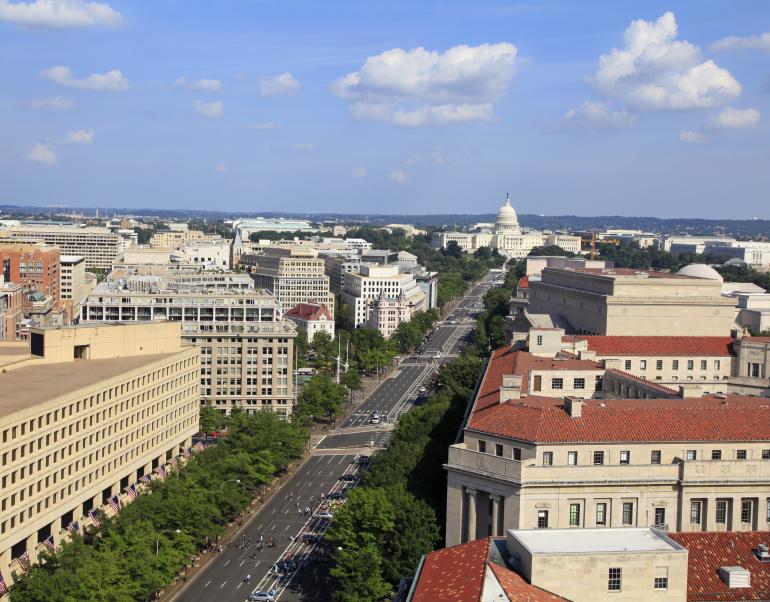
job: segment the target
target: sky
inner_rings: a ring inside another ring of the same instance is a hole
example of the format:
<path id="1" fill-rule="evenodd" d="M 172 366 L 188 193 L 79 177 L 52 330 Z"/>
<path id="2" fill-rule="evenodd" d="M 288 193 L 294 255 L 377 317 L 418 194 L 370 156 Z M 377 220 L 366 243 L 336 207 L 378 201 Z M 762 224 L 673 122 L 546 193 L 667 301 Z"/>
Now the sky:
<path id="1" fill-rule="evenodd" d="M 81 0 L 0 0 L 0 204 L 190 209 L 261 212 L 426 213 L 494 213 L 508 192 L 518 213 L 770 219 L 770 3 L 765 0 L 688 1 L 544 0 L 536 2 L 434 1 L 159 0 L 92 2 Z"/>

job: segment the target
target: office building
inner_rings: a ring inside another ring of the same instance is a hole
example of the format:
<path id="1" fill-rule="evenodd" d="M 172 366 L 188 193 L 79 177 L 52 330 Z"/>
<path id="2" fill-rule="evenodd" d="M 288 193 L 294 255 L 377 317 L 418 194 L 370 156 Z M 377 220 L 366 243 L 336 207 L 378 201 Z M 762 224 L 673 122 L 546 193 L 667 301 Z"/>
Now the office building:
<path id="1" fill-rule="evenodd" d="M 278 232 L 316 232 L 318 228 L 314 228 L 309 221 L 298 219 L 270 218 L 257 217 L 238 220 L 233 223 L 233 227 L 240 230 L 244 240 L 248 240 L 251 233 L 263 231 Z"/>
<path id="2" fill-rule="evenodd" d="M 342 290 L 344 275 L 350 273 L 359 273 L 362 262 L 359 254 L 349 254 L 322 252 L 321 255 L 325 261 L 324 270 L 327 276 L 329 276 L 330 290 L 335 294 L 339 295 Z"/>
<path id="3" fill-rule="evenodd" d="M 325 305 L 333 317 L 334 305 L 334 297 L 329 288 L 330 280 L 324 269 L 324 260 L 318 257 L 318 252 L 308 248 L 292 246 L 288 247 L 268 247 L 260 254 L 241 256 L 240 265 L 251 274 L 257 287 L 264 289 L 274 294 L 285 312 L 302 303 L 319 303 Z"/>
<path id="4" fill-rule="evenodd" d="M 19 325 L 23 318 L 23 304 L 26 296 L 23 288 L 20 284 L 5 282 L 4 277 L 0 274 L 0 341 L 13 341 L 17 339 L 19 334 Z"/>
<path id="5" fill-rule="evenodd" d="M 38 292 L 45 296 L 52 298 L 54 304 L 58 304 L 61 300 L 60 285 L 60 254 L 58 248 L 44 245 L 16 244 L 0 244 L 0 260 L 5 281 L 21 284 L 26 292 Z M 29 308 L 29 304 L 25 302 L 23 306 L 26 312 Z"/>
<path id="6" fill-rule="evenodd" d="M 234 406 L 249 412 L 271 410 L 282 416 L 289 416 L 293 402 L 293 342 L 297 331 L 292 323 L 282 319 L 282 311 L 274 296 L 264 291 L 244 287 L 244 279 L 253 287 L 251 279 L 245 274 L 208 272 L 194 273 L 184 270 L 161 271 L 155 268 L 150 275 L 126 269 L 114 271 L 89 294 L 81 310 L 81 323 L 129 323 L 159 321 L 180 322 L 183 341 L 198 346 L 201 354 L 201 400 L 228 414 Z"/>
<path id="7" fill-rule="evenodd" d="M 171 253 L 171 261 L 196 266 L 206 270 L 229 270 L 231 266 L 231 245 L 230 241 L 221 239 L 203 239 L 201 240 L 188 241 L 181 243 L 178 250 Z"/>
<path id="8" fill-rule="evenodd" d="M 87 269 L 109 270 L 118 257 L 124 247 L 123 238 L 118 234 L 111 232 L 108 228 L 98 227 L 82 227 L 71 225 L 21 224 L 0 230 L 0 242 L 4 240 L 20 243 L 35 244 L 41 243 L 59 247 L 60 254 L 71 255 L 76 255 L 85 257 Z"/>
<path id="9" fill-rule="evenodd" d="M 177 228 L 166 230 L 156 230 L 151 238 L 149 243 L 152 248 L 158 248 L 179 249 L 184 243 L 194 241 L 218 239 L 222 237 L 218 235 L 212 235 L 206 234 L 201 231 Z"/>
<path id="10" fill-rule="evenodd" d="M 93 508 L 106 509 L 108 500 L 189 445 L 199 423 L 199 349 L 182 346 L 177 323 L 155 324 L 81 326 L 58 329 L 31 329 L 29 346 L 22 352 L 18 344 L 0 344 L 0 387 L 3 393 L 0 403 L 0 571 L 7 580 L 21 568 L 18 559 L 26 553 L 34 564 L 49 535 L 56 545 L 67 536 L 66 527 L 73 521 L 82 522 Z"/>
<path id="11" fill-rule="evenodd" d="M 370 316 L 366 324 L 366 327 L 378 330 L 387 340 L 391 337 L 402 322 L 407 322 L 411 319 L 413 311 L 409 302 L 403 293 L 395 297 L 388 297 L 382 292 L 379 297 L 372 303 Z"/>

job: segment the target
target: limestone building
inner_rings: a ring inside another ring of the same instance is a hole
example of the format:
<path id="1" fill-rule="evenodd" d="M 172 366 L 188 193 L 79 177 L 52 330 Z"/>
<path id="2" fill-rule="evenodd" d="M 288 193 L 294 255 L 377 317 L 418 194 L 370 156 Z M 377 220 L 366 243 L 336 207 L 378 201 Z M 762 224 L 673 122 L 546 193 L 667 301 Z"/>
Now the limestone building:
<path id="1" fill-rule="evenodd" d="M 43 243 L 59 247 L 60 253 L 67 255 L 77 255 L 85 257 L 87 269 L 97 269 L 108 270 L 116 260 L 125 246 L 121 235 L 102 227 L 81 227 L 72 225 L 54 224 L 49 225 L 39 224 L 19 224 L 0 231 L 0 242 L 4 239 L 8 241 L 31 244 Z"/>
<path id="2" fill-rule="evenodd" d="M 32 563 L 50 536 L 57 545 L 67 534 L 66 527 L 73 521 L 82 522 L 90 510 L 107 508 L 108 500 L 190 445 L 192 435 L 198 430 L 199 402 L 199 349 L 182 345 L 177 324 L 153 324 L 81 326 L 58 329 L 31 329 L 30 345 L 21 350 L 18 344 L 0 344 L 0 391 L 0 571 L 8 581 L 20 568 L 18 559 L 27 553 Z"/>

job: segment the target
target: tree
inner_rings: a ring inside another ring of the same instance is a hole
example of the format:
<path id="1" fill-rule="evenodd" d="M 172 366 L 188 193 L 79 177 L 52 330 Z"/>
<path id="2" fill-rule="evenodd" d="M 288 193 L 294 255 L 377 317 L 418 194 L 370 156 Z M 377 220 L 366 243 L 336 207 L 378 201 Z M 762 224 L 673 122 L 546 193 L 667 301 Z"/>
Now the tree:
<path id="1" fill-rule="evenodd" d="M 200 430 L 208 437 L 209 434 L 213 432 L 223 431 L 226 427 L 228 419 L 222 412 L 212 407 L 209 402 L 200 409 Z"/>
<path id="2" fill-rule="evenodd" d="M 359 390 L 362 386 L 362 380 L 360 376 L 357 371 L 353 369 L 350 369 L 343 373 L 340 379 L 340 383 L 346 387 L 351 391 Z"/>
<path id="3" fill-rule="evenodd" d="M 447 245 L 445 251 L 445 255 L 449 257 L 460 258 L 462 255 L 462 249 L 456 241 L 452 240 Z"/>
<path id="4" fill-rule="evenodd" d="M 330 421 L 341 413 L 342 403 L 347 395 L 347 390 L 343 385 L 335 383 L 331 376 L 327 374 L 317 374 L 306 383 L 299 397 L 297 410 L 302 417 L 308 418 L 313 417 L 317 418 L 327 417 Z"/>
<path id="5" fill-rule="evenodd" d="M 337 346 L 333 344 L 331 337 L 327 331 L 323 330 L 319 330 L 315 334 L 312 341 L 312 346 L 316 355 L 315 364 L 318 369 L 327 368 L 334 357 L 336 357 Z"/>

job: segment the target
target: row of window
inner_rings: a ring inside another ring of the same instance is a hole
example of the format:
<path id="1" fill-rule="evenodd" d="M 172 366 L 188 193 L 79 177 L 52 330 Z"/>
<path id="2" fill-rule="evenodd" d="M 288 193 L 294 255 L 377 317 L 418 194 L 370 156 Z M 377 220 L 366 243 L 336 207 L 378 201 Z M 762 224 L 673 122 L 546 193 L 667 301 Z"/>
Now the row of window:
<path id="1" fill-rule="evenodd" d="M 755 510 L 758 503 L 758 499 L 745 498 L 741 500 L 739 509 L 740 521 L 743 524 L 752 524 L 754 521 Z M 690 503 L 690 523 L 694 525 L 702 525 L 704 514 L 704 510 L 707 504 L 706 500 L 692 500 Z M 714 519 L 717 524 L 727 524 L 728 510 L 732 500 L 721 500 L 717 499 L 715 502 L 715 508 Z M 770 498 L 766 500 L 765 522 L 770 522 Z"/>
<path id="2" fill-rule="evenodd" d="M 695 360 L 691 359 L 686 360 L 686 368 L 689 372 L 695 369 Z M 643 371 L 647 370 L 648 362 L 645 358 L 639 361 L 639 370 Z M 680 360 L 675 359 L 672 360 L 671 369 L 675 371 L 680 370 Z M 663 370 L 664 360 L 659 359 L 655 361 L 655 370 Z M 713 360 L 713 369 L 718 372 L 721 368 L 721 360 L 715 359 L 717 360 Z M 702 359 L 704 360 L 700 360 L 700 370 L 708 370 L 708 360 Z M 632 360 L 626 359 L 624 363 L 625 370 L 632 370 Z"/>

